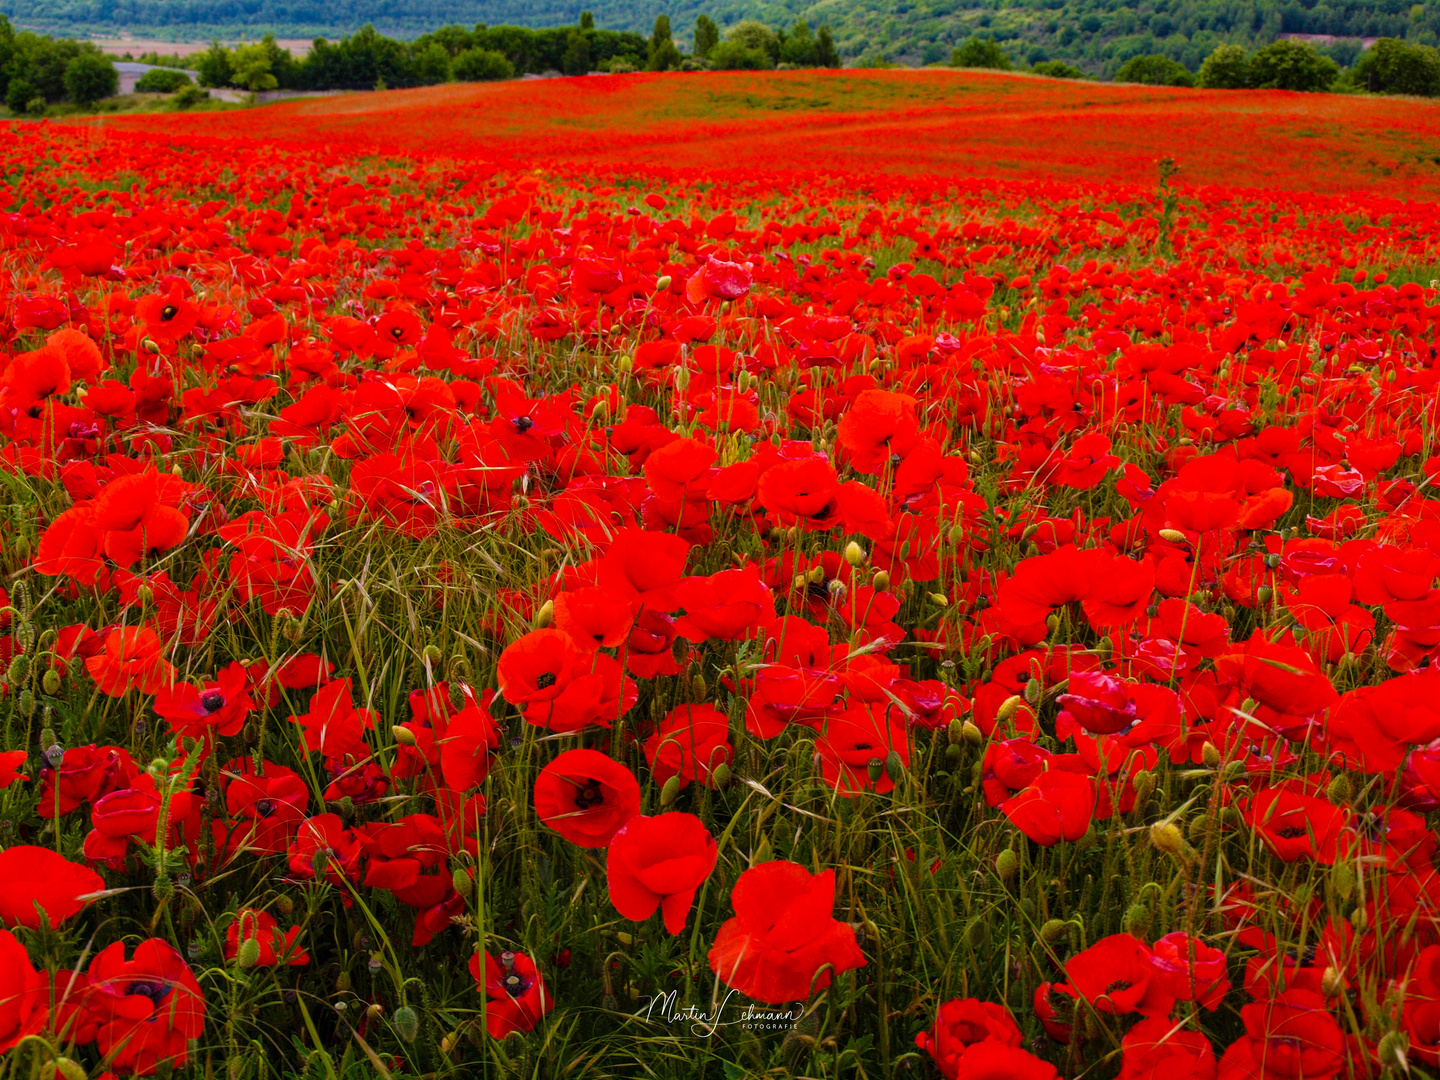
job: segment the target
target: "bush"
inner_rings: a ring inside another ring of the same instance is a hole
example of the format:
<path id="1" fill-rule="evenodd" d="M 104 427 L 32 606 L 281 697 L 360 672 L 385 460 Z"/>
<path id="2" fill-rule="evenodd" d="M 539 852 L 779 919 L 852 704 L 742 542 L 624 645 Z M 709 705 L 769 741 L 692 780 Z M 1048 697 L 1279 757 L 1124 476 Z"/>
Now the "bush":
<path id="1" fill-rule="evenodd" d="M 6 99 L 6 106 L 12 113 L 21 114 L 27 112 L 27 105 L 33 97 L 37 96 L 37 88 L 25 78 L 12 77 L 7 88 Z"/>
<path id="2" fill-rule="evenodd" d="M 1222 44 L 1212 51 L 1200 68 L 1198 82 L 1200 86 L 1209 89 L 1242 89 L 1248 86 L 1248 58 L 1244 48 L 1234 44 Z"/>
<path id="3" fill-rule="evenodd" d="M 188 84 L 175 93 L 172 99 L 173 106 L 180 110 L 185 110 L 193 107 L 202 101 L 210 99 L 208 91 L 192 84 Z"/>
<path id="4" fill-rule="evenodd" d="M 1316 92 L 1329 89 L 1339 76 L 1340 70 L 1335 61 L 1307 45 L 1294 41 L 1281 39 L 1259 50 L 1251 57 L 1248 68 L 1248 83 L 1253 88 Z"/>
<path id="5" fill-rule="evenodd" d="M 1137 83 L 1145 85 L 1189 87 L 1194 85 L 1194 76 L 1184 65 L 1164 55 L 1151 54 L 1134 57 L 1124 63 L 1115 75 L 1115 81 Z"/>
<path id="6" fill-rule="evenodd" d="M 1052 78 L 1069 79 L 1080 79 L 1085 77 L 1085 73 L 1078 68 L 1060 61 L 1051 60 L 1037 63 L 1032 67 L 1032 73 Z"/>
<path id="7" fill-rule="evenodd" d="M 452 66 L 453 73 L 456 80 L 466 82 L 496 81 L 513 78 L 515 74 L 514 66 L 504 54 L 496 51 L 484 49 L 469 49 L 456 56 Z"/>
<path id="8" fill-rule="evenodd" d="M 1358 58 L 1350 75 L 1357 88 L 1377 93 L 1434 96 L 1440 93 L 1440 54 L 1435 49 L 1391 38 L 1383 38 Z"/>
<path id="9" fill-rule="evenodd" d="M 598 69 L 613 74 L 627 74 L 636 72 L 640 69 L 629 57 L 618 56 L 600 64 Z"/>
<path id="10" fill-rule="evenodd" d="M 954 49 L 951 56 L 950 66 L 962 68 L 977 68 L 1001 70 L 1011 70 L 1013 65 L 1010 57 L 992 37 L 982 38 L 973 36 Z"/>
<path id="11" fill-rule="evenodd" d="M 764 24 L 752 19 L 743 21 L 733 26 L 726 32 L 725 41 L 759 52 L 766 60 L 765 67 L 772 67 L 781 59 L 781 43 L 777 34 Z"/>
<path id="12" fill-rule="evenodd" d="M 23 111 L 27 114 L 33 116 L 44 116 L 48 111 L 49 105 L 46 99 L 42 96 L 37 94 L 27 102 Z"/>
<path id="13" fill-rule="evenodd" d="M 74 58 L 65 68 L 64 83 L 67 96 L 74 102 L 87 106 L 102 98 L 114 95 L 118 88 L 118 73 L 109 57 L 93 52 L 85 52 Z"/>
<path id="14" fill-rule="evenodd" d="M 773 67 L 773 63 L 765 53 L 736 41 L 726 39 L 714 47 L 711 51 L 708 60 L 713 70 L 766 70 Z"/>
<path id="15" fill-rule="evenodd" d="M 143 75 L 136 83 L 135 91 L 145 93 L 173 93 L 184 87 L 193 85 L 191 80 L 185 72 L 166 68 L 154 68 Z"/>

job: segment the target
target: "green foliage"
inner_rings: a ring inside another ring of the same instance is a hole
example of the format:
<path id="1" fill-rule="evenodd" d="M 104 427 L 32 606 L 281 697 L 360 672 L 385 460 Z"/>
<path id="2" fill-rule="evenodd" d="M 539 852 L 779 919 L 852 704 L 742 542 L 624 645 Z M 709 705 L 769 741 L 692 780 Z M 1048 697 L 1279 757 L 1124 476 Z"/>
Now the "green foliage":
<path id="1" fill-rule="evenodd" d="M 1290 40 L 1279 40 L 1257 51 L 1250 59 L 1248 71 L 1249 86 L 1255 88 L 1314 92 L 1328 90 L 1340 74 L 1339 66 L 1333 59 L 1320 53 L 1311 46 Z"/>
<path id="2" fill-rule="evenodd" d="M 207 91 L 193 84 L 187 84 L 174 94 L 171 104 L 178 110 L 186 110 L 192 108 L 210 97 Z"/>
<path id="3" fill-rule="evenodd" d="M 85 52 L 74 58 L 66 67 L 64 74 L 64 83 L 67 95 L 73 102 L 87 106 L 102 98 L 114 95 L 118 88 L 118 74 L 113 63 L 108 57 L 92 52 Z"/>
<path id="4" fill-rule="evenodd" d="M 1081 69 L 1060 61 L 1041 61 L 1032 66 L 1032 73 L 1052 78 L 1069 79 L 1080 79 L 1085 77 L 1085 73 Z"/>
<path id="5" fill-rule="evenodd" d="M 1161 54 L 1151 54 L 1131 58 L 1116 71 L 1115 80 L 1148 85 L 1189 87 L 1194 85 L 1194 76 L 1185 66 Z"/>
<path id="6" fill-rule="evenodd" d="M 724 40 L 712 49 L 708 58 L 712 67 L 716 70 L 765 70 L 771 68 L 773 64 L 765 53 L 734 40 Z"/>
<path id="7" fill-rule="evenodd" d="M 707 16 L 702 14 L 697 17 L 694 32 L 693 55 L 698 58 L 708 58 L 711 51 L 720 41 L 719 27 Z"/>
<path id="8" fill-rule="evenodd" d="M 591 69 L 588 39 L 585 33 L 577 30 L 571 32 L 568 38 L 566 50 L 562 58 L 562 70 L 566 75 L 575 76 L 587 74 Z"/>
<path id="9" fill-rule="evenodd" d="M 155 68 L 140 77 L 135 86 L 135 91 L 143 93 L 173 93 L 184 87 L 193 85 L 190 77 L 182 71 L 164 68 Z"/>
<path id="10" fill-rule="evenodd" d="M 223 87 L 231 85 L 234 69 L 232 65 L 230 51 L 222 46 L 217 40 L 212 40 L 211 46 L 197 57 L 195 69 L 198 73 L 198 82 L 203 87 Z"/>
<path id="11" fill-rule="evenodd" d="M 725 41 L 759 53 L 766 58 L 766 67 L 773 67 L 780 61 L 780 38 L 774 30 L 757 20 L 750 19 L 741 21 L 728 29 L 725 36 Z"/>
<path id="12" fill-rule="evenodd" d="M 453 63 L 453 75 L 458 81 L 467 82 L 493 81 L 513 78 L 515 73 L 514 66 L 504 54 L 493 50 L 483 49 L 469 49 L 457 56 Z"/>
<path id="13" fill-rule="evenodd" d="M 1209 89 L 1244 89 L 1248 84 L 1249 73 L 1247 53 L 1243 47 L 1231 44 L 1219 45 L 1206 59 L 1198 72 L 1198 86 Z"/>
<path id="14" fill-rule="evenodd" d="M 1358 58 L 1351 75 L 1351 80 L 1357 88 L 1377 93 L 1434 96 L 1440 93 L 1440 55 L 1434 48 L 1413 45 L 1394 38 L 1383 38 Z"/>
<path id="15" fill-rule="evenodd" d="M 6 96 L 6 106 L 12 113 L 25 113 L 27 105 L 31 99 L 37 96 L 37 91 L 33 84 L 22 78 L 11 78 L 8 85 Z"/>
<path id="16" fill-rule="evenodd" d="M 232 61 L 233 73 L 230 81 L 235 85 L 253 93 L 276 89 L 279 85 L 277 77 L 273 74 L 271 56 L 261 43 L 240 46 L 234 51 Z"/>
<path id="17" fill-rule="evenodd" d="M 998 44 L 993 37 L 980 38 L 979 36 L 970 38 L 952 51 L 950 62 L 951 67 L 1011 70 L 1013 66 L 1010 56 Z"/>
<path id="18" fill-rule="evenodd" d="M 682 57 L 673 39 L 669 17 L 663 14 L 656 17 L 648 47 L 647 70 L 654 71 L 668 71 L 679 67 Z"/>

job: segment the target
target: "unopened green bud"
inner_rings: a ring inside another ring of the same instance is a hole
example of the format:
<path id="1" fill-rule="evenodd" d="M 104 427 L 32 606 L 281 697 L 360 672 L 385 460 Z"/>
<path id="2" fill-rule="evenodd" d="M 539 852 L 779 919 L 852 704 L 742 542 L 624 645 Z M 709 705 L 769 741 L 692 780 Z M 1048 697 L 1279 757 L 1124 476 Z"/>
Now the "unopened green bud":
<path id="1" fill-rule="evenodd" d="M 1353 796 L 1353 788 L 1349 777 L 1342 773 L 1336 775 L 1331 781 L 1327 789 L 1327 797 L 1332 804 L 1341 807 L 1348 806 Z"/>
<path id="2" fill-rule="evenodd" d="M 283 915 L 290 915 L 294 909 L 294 902 L 290 896 L 282 893 L 277 896 L 275 902 L 276 909 Z"/>
<path id="3" fill-rule="evenodd" d="M 87 1072 L 79 1063 L 68 1057 L 57 1057 L 50 1062 L 61 1080 L 87 1080 Z"/>
<path id="4" fill-rule="evenodd" d="M 1163 528 L 1158 530 L 1157 534 L 1160 539 L 1172 544 L 1184 544 L 1187 540 L 1186 534 L 1182 531 L 1171 528 Z"/>
<path id="5" fill-rule="evenodd" d="M 536 613 L 532 623 L 532 629 L 544 629 L 550 627 L 554 618 L 554 605 L 552 600 L 547 600 Z"/>
<path id="6" fill-rule="evenodd" d="M 963 741 L 965 733 L 965 724 L 961 719 L 957 718 L 950 721 L 947 727 L 947 739 L 950 745 L 958 745 Z"/>
<path id="7" fill-rule="evenodd" d="M 671 275 L 661 275 L 656 282 L 656 291 L 664 291 L 669 289 L 672 283 L 672 279 Z"/>
<path id="8" fill-rule="evenodd" d="M 236 961 L 239 968 L 246 971 L 252 968 L 260 961 L 261 947 L 258 937 L 252 936 L 244 939 L 237 950 Z"/>
<path id="9" fill-rule="evenodd" d="M 1138 937 L 1148 937 L 1151 917 L 1148 907 L 1141 903 L 1135 903 L 1126 911 L 1124 919 L 1124 930 Z"/>
<path id="10" fill-rule="evenodd" d="M 981 728 L 977 724 L 967 719 L 962 726 L 964 741 L 970 745 L 977 747 L 983 745 L 985 741 L 985 736 Z"/>
<path id="11" fill-rule="evenodd" d="M 1009 697 L 1002 702 L 997 711 L 997 720 L 1002 723 L 1009 722 L 1025 702 L 1025 698 L 1017 694 Z"/>
<path id="12" fill-rule="evenodd" d="M 1036 523 L 1031 523 L 1023 529 L 1020 538 L 1022 542 L 1028 541 L 1036 535 L 1039 531 L 1040 526 Z"/>
<path id="13" fill-rule="evenodd" d="M 889 573 L 885 571 L 878 571 L 872 579 L 872 584 L 875 589 L 879 591 L 883 591 L 888 590 L 890 584 L 891 578 Z"/>
<path id="14" fill-rule="evenodd" d="M 885 759 L 885 771 L 892 784 L 901 784 L 906 772 L 905 765 L 898 751 L 892 749 Z"/>
<path id="15" fill-rule="evenodd" d="M 152 895 L 154 899 L 162 903 L 166 901 L 173 895 L 174 885 L 168 874 L 163 873 L 157 877 L 152 886 Z"/>
<path id="16" fill-rule="evenodd" d="M 1162 853 L 1174 856 L 1180 856 L 1184 850 L 1185 842 L 1181 831 L 1174 823 L 1158 823 L 1151 826 L 1150 831 L 1151 844 Z"/>
<path id="17" fill-rule="evenodd" d="M 864 551 L 858 543 L 854 541 L 850 541 L 847 545 L 844 551 L 844 557 L 847 563 L 853 567 L 861 566 L 866 560 L 866 555 Z"/>
<path id="18" fill-rule="evenodd" d="M 714 782 L 714 786 L 718 788 L 723 788 L 728 786 L 732 777 L 732 771 L 729 765 L 722 762 L 711 771 L 711 776 Z"/>
<path id="19" fill-rule="evenodd" d="M 468 871 L 463 867 L 457 866 L 452 873 L 452 885 L 456 893 L 463 897 L 468 896 L 471 891 L 471 880 Z"/>
<path id="20" fill-rule="evenodd" d="M 393 736 L 398 745 L 414 748 L 417 744 L 417 740 L 413 732 L 403 725 L 393 725 L 391 729 Z"/>
<path id="21" fill-rule="evenodd" d="M 21 691 L 18 697 L 18 706 L 22 715 L 28 718 L 33 715 L 35 708 L 35 703 L 34 696 L 31 690 L 27 687 Z"/>
<path id="22" fill-rule="evenodd" d="M 1221 764 L 1222 756 L 1218 748 L 1211 742 L 1207 740 L 1202 747 L 1202 760 L 1205 766 L 1212 769 L 1216 768 Z"/>
<path id="23" fill-rule="evenodd" d="M 1157 781 L 1153 773 L 1147 770 L 1141 770 L 1134 775 L 1133 786 L 1136 796 L 1137 803 L 1142 802 L 1153 793 L 1157 785 Z"/>
<path id="24" fill-rule="evenodd" d="M 1410 1045 L 1408 1034 L 1401 1031 L 1391 1031 L 1381 1038 L 1377 1050 L 1377 1055 L 1381 1063 L 1388 1068 L 1408 1071 L 1408 1052 Z"/>
<path id="25" fill-rule="evenodd" d="M 423 651 L 423 658 L 426 663 L 433 667 L 438 666 L 441 662 L 443 658 L 443 654 L 441 650 L 433 644 L 428 644 Z"/>
<path id="26" fill-rule="evenodd" d="M 675 800 L 681 789 L 680 777 L 676 774 L 665 781 L 660 796 L 660 807 L 669 807 Z"/>
<path id="27" fill-rule="evenodd" d="M 24 654 L 16 654 L 10 663 L 7 674 L 7 682 L 12 687 L 16 686 L 25 681 L 30 669 L 30 658 Z"/>
<path id="28" fill-rule="evenodd" d="M 419 1016 L 414 1007 L 407 1004 L 399 1007 L 394 1013 L 393 1024 L 396 1031 L 400 1038 L 406 1042 L 413 1042 L 419 1033 Z"/>
<path id="29" fill-rule="evenodd" d="M 1023 693 L 1024 700 L 1032 706 L 1038 704 L 1041 698 L 1043 691 L 1040 679 L 1032 677 L 1025 685 Z"/>
<path id="30" fill-rule="evenodd" d="M 961 745 L 955 744 L 946 745 L 945 752 L 946 761 L 953 763 L 957 763 L 963 759 L 963 750 Z"/>
<path id="31" fill-rule="evenodd" d="M 59 690 L 61 685 L 61 677 L 55 669 L 51 668 L 46 670 L 42 678 L 42 689 L 44 693 L 50 696 L 54 696 Z"/>
<path id="32" fill-rule="evenodd" d="M 1062 920 L 1053 918 L 1046 921 L 1040 928 L 1039 935 L 1043 943 L 1051 945 L 1056 944 L 1066 936 L 1069 924 Z"/>
<path id="33" fill-rule="evenodd" d="M 1006 848 L 999 853 L 995 860 L 995 871 L 1002 881 L 1008 881 L 1014 877 L 1019 868 L 1019 858 L 1014 850 Z"/>

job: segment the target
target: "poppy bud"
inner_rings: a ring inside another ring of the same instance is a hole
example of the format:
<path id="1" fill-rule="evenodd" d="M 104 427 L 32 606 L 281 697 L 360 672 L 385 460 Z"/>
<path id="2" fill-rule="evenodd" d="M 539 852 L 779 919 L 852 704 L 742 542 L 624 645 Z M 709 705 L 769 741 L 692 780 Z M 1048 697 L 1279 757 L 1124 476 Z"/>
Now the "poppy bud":
<path id="1" fill-rule="evenodd" d="M 57 741 L 57 736 L 51 727 L 47 726 L 42 729 L 40 736 L 40 745 L 45 748 L 47 758 L 49 748 L 55 745 Z"/>
<path id="2" fill-rule="evenodd" d="M 393 735 L 397 743 L 403 746 L 410 747 L 415 747 L 417 743 L 415 736 L 409 729 L 401 725 L 393 725 L 391 729 Z"/>
<path id="3" fill-rule="evenodd" d="M 23 654 L 17 654 L 10 663 L 7 674 L 7 682 L 14 687 L 24 681 L 29 673 L 30 665 L 29 657 Z"/>
<path id="4" fill-rule="evenodd" d="M 953 763 L 957 763 L 963 758 L 963 751 L 961 746 L 956 744 L 952 744 L 946 746 L 945 755 L 947 761 Z"/>
<path id="5" fill-rule="evenodd" d="M 885 761 L 878 757 L 870 759 L 867 766 L 867 772 L 869 780 L 872 784 L 878 783 L 883 775 L 885 768 Z"/>
<path id="6" fill-rule="evenodd" d="M 964 738 L 964 722 L 958 718 L 951 721 L 947 728 L 947 736 L 948 742 L 952 745 L 957 745 L 961 743 Z"/>
<path id="7" fill-rule="evenodd" d="M 683 391 L 687 389 L 691 378 L 691 373 L 689 369 L 683 367 L 675 370 L 674 381 L 675 385 L 678 390 Z"/>
<path id="8" fill-rule="evenodd" d="M 1059 616 L 1055 614 L 1051 614 L 1046 618 L 1045 623 L 1050 634 L 1056 633 L 1060 627 L 1060 620 Z"/>
<path id="9" fill-rule="evenodd" d="M 1202 747 L 1202 760 L 1205 766 L 1209 768 L 1216 768 L 1221 764 L 1222 758 L 1220 751 L 1213 743 L 1207 740 Z"/>
<path id="10" fill-rule="evenodd" d="M 885 773 L 893 784 L 898 784 L 902 782 L 906 772 L 904 763 L 897 750 L 891 750 L 887 756 L 884 765 Z"/>
<path id="11" fill-rule="evenodd" d="M 708 690 L 707 683 L 703 675 L 697 670 L 690 678 L 690 688 L 691 696 L 697 701 L 702 702 L 706 699 Z"/>
<path id="12" fill-rule="evenodd" d="M 872 584 L 875 589 L 879 591 L 884 591 L 888 589 L 890 584 L 890 576 L 888 572 L 884 571 L 878 571 L 872 579 Z"/>
<path id="13" fill-rule="evenodd" d="M 1368 922 L 1367 912 L 1363 906 L 1355 908 L 1350 917 L 1350 921 L 1352 925 L 1357 932 L 1362 934 L 1365 932 Z"/>
<path id="14" fill-rule="evenodd" d="M 35 703 L 33 694 L 28 687 L 20 691 L 18 702 L 19 708 L 22 715 L 28 718 L 34 714 Z"/>
<path id="15" fill-rule="evenodd" d="M 74 1060 L 67 1057 L 57 1057 L 50 1062 L 61 1080 L 87 1080 L 87 1074 L 84 1068 Z"/>
<path id="16" fill-rule="evenodd" d="M 52 696 L 56 694 L 60 688 L 61 680 L 59 672 L 52 668 L 46 670 L 42 679 L 42 688 L 45 694 Z"/>
<path id="17" fill-rule="evenodd" d="M 1343 807 L 1348 805 L 1353 795 L 1353 789 L 1349 777 L 1343 773 L 1335 776 L 1327 787 L 1327 797 L 1332 804 Z"/>
<path id="18" fill-rule="evenodd" d="M 1323 994 L 1328 997 L 1333 997 L 1338 995 L 1343 991 L 1345 982 L 1343 973 L 1332 966 L 1327 966 L 1321 976 L 1320 987 Z"/>
<path id="19" fill-rule="evenodd" d="M 1202 841 L 1209 827 L 1209 821 L 1206 815 L 1202 814 L 1192 819 L 1186 830 L 1186 834 L 1191 843 L 1198 843 Z"/>
<path id="20" fill-rule="evenodd" d="M 1033 706 L 1039 703 L 1043 691 L 1040 679 L 1032 678 L 1025 685 L 1023 693 L 1024 701 Z"/>
<path id="21" fill-rule="evenodd" d="M 1410 1044 L 1408 1036 L 1405 1032 L 1391 1031 L 1381 1038 L 1377 1050 L 1377 1055 L 1381 1063 L 1388 1068 L 1396 1068 L 1408 1072 L 1407 1054 Z"/>
<path id="22" fill-rule="evenodd" d="M 452 708 L 458 711 L 464 708 L 466 700 L 464 691 L 465 689 L 464 684 L 452 680 L 448 685 L 448 698 Z"/>
<path id="23" fill-rule="evenodd" d="M 590 418 L 593 423 L 600 425 L 604 425 L 609 419 L 609 405 L 608 401 L 602 398 L 595 405 L 591 411 Z"/>
<path id="24" fill-rule="evenodd" d="M 952 545 L 957 546 L 963 542 L 965 534 L 962 525 L 957 523 L 951 527 L 948 533 L 948 540 Z"/>
<path id="25" fill-rule="evenodd" d="M 532 621 L 532 629 L 538 630 L 550 627 L 553 622 L 554 614 L 554 605 L 552 600 L 547 600 L 536 613 Z"/>
<path id="26" fill-rule="evenodd" d="M 866 555 L 864 551 L 858 543 L 854 541 L 850 541 L 847 545 L 844 552 L 844 557 L 847 563 L 853 567 L 857 567 L 863 564 L 866 560 Z"/>
<path id="27" fill-rule="evenodd" d="M 932 603 L 940 607 L 947 607 L 949 603 L 948 597 L 940 593 L 930 593 L 928 596 Z"/>
<path id="28" fill-rule="evenodd" d="M 1186 535 L 1183 531 L 1172 528 L 1161 528 L 1156 532 L 1160 539 L 1172 544 L 1182 544 L 1186 543 L 1187 539 Z"/>
<path id="29" fill-rule="evenodd" d="M 967 719 L 963 724 L 963 735 L 965 742 L 973 746 L 981 746 L 985 741 L 985 737 L 981 728 L 977 724 Z"/>
<path id="30" fill-rule="evenodd" d="M 240 945 L 237 951 L 236 958 L 237 966 L 242 970 L 248 970 L 254 967 L 260 959 L 261 945 L 258 936 L 252 936 L 245 939 Z"/>
<path id="31" fill-rule="evenodd" d="M 633 368 L 634 361 L 632 356 L 627 355 L 620 358 L 618 365 L 619 370 L 629 373 Z"/>
<path id="32" fill-rule="evenodd" d="M 1135 903 L 1126 911 L 1124 919 L 1124 930 L 1138 937 L 1148 937 L 1150 922 L 1150 910 L 1142 903 Z"/>
<path id="33" fill-rule="evenodd" d="M 1222 773 L 1222 780 L 1227 783 L 1232 783 L 1238 780 L 1245 775 L 1248 770 L 1244 762 L 1238 761 L 1232 761 L 1226 765 Z"/>
<path id="34" fill-rule="evenodd" d="M 383 1006 L 378 1002 L 373 1002 L 366 1007 L 366 1016 L 371 1019 L 378 1018 L 383 1012 Z"/>
<path id="35" fill-rule="evenodd" d="M 162 872 L 156 879 L 152 886 L 152 895 L 154 899 L 162 903 L 166 901 L 173 895 L 174 885 L 168 875 Z"/>
<path id="36" fill-rule="evenodd" d="M 1069 924 L 1063 920 L 1053 918 L 1046 921 L 1041 927 L 1039 933 L 1040 939 L 1046 944 L 1053 945 L 1062 940 L 1066 935 Z"/>
<path id="37" fill-rule="evenodd" d="M 675 800 L 681 788 L 680 777 L 676 775 L 667 779 L 661 790 L 660 799 L 660 807 L 669 807 Z"/>
<path id="38" fill-rule="evenodd" d="M 287 894 L 281 894 L 277 896 L 275 903 L 276 909 L 285 915 L 292 914 L 294 907 L 294 902 Z"/>
<path id="39" fill-rule="evenodd" d="M 401 1039 L 408 1043 L 414 1041 L 419 1031 L 419 1017 L 417 1011 L 411 1006 L 407 1004 L 397 1009 L 394 1015 L 393 1022 L 394 1028 Z"/>
<path id="40" fill-rule="evenodd" d="M 995 861 L 995 869 L 997 874 L 1002 881 L 1008 881 L 1014 877 L 1019 868 L 1019 858 L 1011 848 L 1005 848 L 997 855 Z"/>
<path id="41" fill-rule="evenodd" d="M 153 355 L 160 353 L 160 346 L 152 339 L 147 337 L 141 339 L 139 343 L 142 350 Z"/>
<path id="42" fill-rule="evenodd" d="M 1185 841 L 1180 829 L 1174 823 L 1156 823 L 1150 827 L 1150 837 L 1152 845 L 1162 853 L 1178 857 L 1183 853 L 1185 846 Z"/>
<path id="43" fill-rule="evenodd" d="M 429 644 L 425 648 L 422 655 L 425 662 L 432 667 L 438 666 L 443 659 L 443 655 L 440 649 L 433 644 Z"/>
<path id="44" fill-rule="evenodd" d="M 1025 701 L 1021 695 L 1015 694 L 1004 700 L 997 711 L 997 720 L 1002 723 L 1010 721 Z"/>
<path id="45" fill-rule="evenodd" d="M 661 275 L 656 282 L 656 291 L 661 292 L 669 289 L 672 283 L 672 279 L 671 275 Z"/>
<path id="46" fill-rule="evenodd" d="M 1332 891 L 1343 900 L 1348 900 L 1354 889 L 1356 882 L 1355 876 L 1349 864 L 1342 862 L 1338 862 L 1330 869 L 1330 882 Z"/>
<path id="47" fill-rule="evenodd" d="M 728 786 L 730 782 L 732 774 L 729 765 L 722 762 L 711 771 L 711 777 L 716 788 L 723 788 Z"/>
<path id="48" fill-rule="evenodd" d="M 1141 770 L 1135 774 L 1132 782 L 1136 795 L 1137 803 L 1141 802 L 1154 792 L 1157 785 L 1157 781 L 1153 773 L 1147 770 Z"/>
<path id="49" fill-rule="evenodd" d="M 336 990 L 339 992 L 349 992 L 351 988 L 351 978 L 348 971 L 342 971 L 338 976 L 336 982 Z"/>
<path id="50" fill-rule="evenodd" d="M 442 1054 L 449 1055 L 454 1049 L 458 1043 L 461 1036 L 459 1031 L 452 1031 L 443 1037 L 440 1043 L 440 1050 Z"/>
<path id="51" fill-rule="evenodd" d="M 1040 527 L 1038 523 L 1031 523 L 1025 527 L 1021 534 L 1020 538 L 1022 542 L 1028 541 L 1038 533 Z"/>
<path id="52" fill-rule="evenodd" d="M 457 867 L 452 871 L 452 886 L 457 894 L 463 897 L 469 894 L 471 887 L 471 881 L 468 871 L 463 867 Z"/>
<path id="53" fill-rule="evenodd" d="M 677 636 L 672 640 L 671 651 L 673 660 L 678 664 L 685 662 L 689 654 L 690 647 L 688 641 L 681 637 Z"/>

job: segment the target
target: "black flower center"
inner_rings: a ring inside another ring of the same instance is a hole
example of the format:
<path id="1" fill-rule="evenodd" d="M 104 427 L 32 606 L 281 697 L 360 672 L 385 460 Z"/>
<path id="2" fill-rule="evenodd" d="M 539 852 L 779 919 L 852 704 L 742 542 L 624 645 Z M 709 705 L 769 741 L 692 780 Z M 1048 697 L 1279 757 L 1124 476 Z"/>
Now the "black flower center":
<path id="1" fill-rule="evenodd" d="M 160 982 L 148 981 L 141 981 L 130 984 L 126 991 L 126 996 L 144 996 L 150 999 L 156 1008 L 171 993 L 171 987 Z"/>
<path id="2" fill-rule="evenodd" d="M 275 801 L 268 798 L 264 798 L 255 802 L 254 807 L 255 811 L 258 816 L 267 818 L 275 813 L 276 807 Z"/>
<path id="3" fill-rule="evenodd" d="M 536 685 L 538 689 L 546 689 L 555 685 L 557 681 L 557 676 L 551 672 L 544 672 L 536 679 Z"/>
<path id="4" fill-rule="evenodd" d="M 574 805 L 581 810 L 587 810 L 595 806 L 602 804 L 605 800 L 604 794 L 601 790 L 599 781 L 593 778 L 585 781 L 583 785 L 578 785 L 574 795 Z"/>
<path id="5" fill-rule="evenodd" d="M 179 307 L 173 304 L 169 304 L 162 308 L 160 315 L 162 322 L 168 322 L 174 319 L 179 314 Z"/>
<path id="6" fill-rule="evenodd" d="M 212 714 L 223 708 L 226 703 L 225 695 L 217 690 L 210 690 L 201 695 L 199 700 L 202 707 L 207 714 Z"/>
<path id="7" fill-rule="evenodd" d="M 523 433 L 529 430 L 534 426 L 534 422 L 532 418 L 528 416 L 520 416 L 515 418 L 512 422 L 517 431 Z"/>

